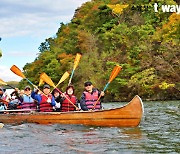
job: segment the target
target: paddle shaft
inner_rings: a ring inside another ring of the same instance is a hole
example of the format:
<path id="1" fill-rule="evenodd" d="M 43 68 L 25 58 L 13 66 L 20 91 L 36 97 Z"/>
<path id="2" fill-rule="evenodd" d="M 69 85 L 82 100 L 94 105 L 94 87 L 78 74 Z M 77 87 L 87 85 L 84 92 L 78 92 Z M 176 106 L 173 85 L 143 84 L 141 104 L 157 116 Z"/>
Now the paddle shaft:
<path id="1" fill-rule="evenodd" d="M 16 88 L 12 86 L 7 84 L 7 86 L 13 88 L 11 89 L 15 89 Z"/>
<path id="2" fill-rule="evenodd" d="M 40 90 L 37 86 L 32 83 L 29 79 L 25 78 L 32 86 L 42 93 L 48 98 L 49 97 L 45 94 L 44 93 L 44 92 Z"/>
<path id="3" fill-rule="evenodd" d="M 0 99 L 0 102 L 5 103 L 3 104 L 8 105 L 8 102 L 2 99 Z"/>
<path id="4" fill-rule="evenodd" d="M 72 79 L 75 69 L 73 69 L 69 80 L 68 87 L 71 83 Z"/>
<path id="5" fill-rule="evenodd" d="M 63 75 L 60 80 L 56 86 L 53 86 L 53 88 L 51 92 L 51 94 L 53 90 L 59 86 L 59 84 L 60 84 L 65 80 L 66 80 L 68 76 L 69 78 L 69 73 L 66 71 Z"/>
<path id="6" fill-rule="evenodd" d="M 55 88 L 54 86 L 52 90 L 50 93 L 52 93 L 54 89 L 58 89 L 57 88 L 61 82 L 59 82 L 56 86 L 55 84 Z"/>
<path id="7" fill-rule="evenodd" d="M 102 95 L 101 93 L 98 99 L 95 103 L 93 107 L 94 110 L 96 106 L 100 99 L 101 99 Z M 109 86 L 110 82 L 108 82 L 105 86 L 102 92 L 104 92 L 107 88 Z"/>
<path id="8" fill-rule="evenodd" d="M 53 90 L 56 89 L 57 89 L 57 88 L 61 82 L 58 83 L 58 84 L 54 86 L 51 92 L 51 94 Z"/>
<path id="9" fill-rule="evenodd" d="M 63 93 L 57 88 L 54 88 L 67 99 L 76 109 L 76 110 L 80 109 L 73 103 L 72 102 L 64 93 Z"/>
<path id="10" fill-rule="evenodd" d="M 111 82 L 111 81 L 115 79 L 115 78 L 118 74 L 122 68 L 120 67 L 122 66 L 116 65 L 113 70 L 110 77 L 108 82 L 105 86 L 103 90 L 103 93 L 105 91 Z M 98 99 L 95 103 L 93 108 L 94 110 L 96 106 L 102 95 L 101 93 Z"/>
<path id="11" fill-rule="evenodd" d="M 75 70 L 79 63 L 81 56 L 81 54 L 77 53 L 76 56 L 74 63 L 73 69 L 69 80 L 68 86 L 71 84 L 72 78 Z"/>

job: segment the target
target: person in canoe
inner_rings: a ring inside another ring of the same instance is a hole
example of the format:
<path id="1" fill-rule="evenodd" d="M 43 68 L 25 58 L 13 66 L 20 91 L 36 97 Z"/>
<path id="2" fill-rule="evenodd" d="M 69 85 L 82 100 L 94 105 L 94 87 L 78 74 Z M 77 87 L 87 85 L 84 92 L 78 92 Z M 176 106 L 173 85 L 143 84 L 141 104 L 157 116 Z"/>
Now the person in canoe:
<path id="1" fill-rule="evenodd" d="M 26 86 L 24 90 L 24 94 L 22 96 L 22 93 L 20 97 L 21 103 L 21 104 L 20 108 L 25 109 L 29 109 L 36 110 L 37 108 L 37 104 L 35 100 L 31 97 L 31 87 L 30 86 Z"/>
<path id="2" fill-rule="evenodd" d="M 55 110 L 58 112 L 60 112 L 61 100 L 62 98 L 58 90 L 56 89 L 55 88 L 52 92 L 53 97 L 54 96 L 56 104 L 55 106 Z"/>
<path id="3" fill-rule="evenodd" d="M 54 98 L 50 92 L 50 86 L 47 84 L 45 84 L 43 88 L 43 93 L 39 94 L 38 95 L 38 90 L 36 90 L 31 93 L 31 97 L 34 99 L 38 102 L 39 110 L 41 112 L 51 112 L 55 109 L 53 109 L 56 103 L 55 104 L 55 100 Z"/>
<path id="4" fill-rule="evenodd" d="M 61 97 L 61 104 L 60 111 L 63 112 L 75 111 L 76 110 L 75 106 L 76 106 L 78 107 L 78 100 L 76 96 L 74 94 L 74 87 L 71 85 L 66 88 L 66 92 L 63 94 L 66 96 L 61 95 L 62 99 Z M 71 102 L 68 101 L 70 100 Z M 74 107 L 73 104 L 75 105 Z"/>
<path id="5" fill-rule="evenodd" d="M 19 90 L 20 89 L 16 88 L 15 89 L 10 95 L 11 97 L 8 105 L 8 109 L 11 110 L 18 109 L 21 103 L 21 99 L 18 92 Z"/>
<path id="6" fill-rule="evenodd" d="M 6 101 L 6 95 L 5 97 L 3 88 L 0 87 L 0 100 L 1 98 L 0 103 L 0 111 L 2 110 L 6 110 L 7 108 L 6 104 L 3 102 L 3 100 Z M 0 112 L 0 113 L 1 113 L 2 112 Z"/>
<path id="7" fill-rule="evenodd" d="M 91 110 L 93 109 L 97 110 L 101 110 L 102 109 L 102 105 L 100 101 L 98 101 L 95 107 L 95 109 L 94 106 L 100 95 L 102 95 L 103 98 L 104 96 L 104 92 L 99 91 L 98 89 L 94 88 L 92 82 L 90 81 L 88 81 L 84 83 L 85 90 L 84 91 L 81 97 L 80 102 L 81 109 L 85 111 Z"/>

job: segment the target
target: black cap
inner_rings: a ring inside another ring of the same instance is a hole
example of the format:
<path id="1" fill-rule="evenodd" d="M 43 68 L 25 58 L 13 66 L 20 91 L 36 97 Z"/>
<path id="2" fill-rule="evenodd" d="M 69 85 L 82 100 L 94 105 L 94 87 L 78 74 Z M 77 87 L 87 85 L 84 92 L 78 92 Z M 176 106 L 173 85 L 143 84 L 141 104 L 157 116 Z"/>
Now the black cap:
<path id="1" fill-rule="evenodd" d="M 31 90 L 31 87 L 30 86 L 26 86 L 24 90 L 28 90 L 27 89 Z"/>
<path id="2" fill-rule="evenodd" d="M 85 88 L 87 86 L 91 86 L 92 84 L 92 82 L 90 81 L 88 81 L 84 83 Z"/>
<path id="3" fill-rule="evenodd" d="M 45 84 L 43 88 L 44 89 L 46 88 L 50 89 L 50 86 L 47 84 Z"/>

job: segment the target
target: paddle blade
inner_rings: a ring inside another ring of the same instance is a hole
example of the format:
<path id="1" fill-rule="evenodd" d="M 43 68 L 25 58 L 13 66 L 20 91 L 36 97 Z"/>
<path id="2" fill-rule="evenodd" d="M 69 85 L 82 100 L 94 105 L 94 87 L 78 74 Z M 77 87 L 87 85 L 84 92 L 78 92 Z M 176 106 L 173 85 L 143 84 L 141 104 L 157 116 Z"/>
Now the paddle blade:
<path id="1" fill-rule="evenodd" d="M 66 71 L 61 78 L 57 85 L 58 85 L 68 78 L 69 77 L 69 73 Z"/>
<path id="2" fill-rule="evenodd" d="M 117 65 L 116 65 L 113 70 L 109 79 L 109 83 L 118 75 L 122 68 L 121 66 Z"/>
<path id="3" fill-rule="evenodd" d="M 40 78 L 42 80 L 48 84 L 53 87 L 55 87 L 54 83 L 53 82 L 49 76 L 45 73 L 41 73 Z"/>
<path id="4" fill-rule="evenodd" d="M 42 86 L 40 85 L 44 84 L 44 82 L 40 77 L 39 85 L 37 86 Z"/>
<path id="5" fill-rule="evenodd" d="M 6 81 L 5 83 L 1 78 L 0 80 L 0 84 L 3 85 L 7 85 Z"/>
<path id="6" fill-rule="evenodd" d="M 80 59 L 82 55 L 78 53 L 77 52 L 76 57 L 74 62 L 74 66 L 73 69 L 75 70 L 79 63 Z"/>
<path id="7" fill-rule="evenodd" d="M 16 65 L 13 65 L 10 69 L 12 72 L 21 77 L 24 79 L 27 78 L 25 76 L 21 71 Z"/>

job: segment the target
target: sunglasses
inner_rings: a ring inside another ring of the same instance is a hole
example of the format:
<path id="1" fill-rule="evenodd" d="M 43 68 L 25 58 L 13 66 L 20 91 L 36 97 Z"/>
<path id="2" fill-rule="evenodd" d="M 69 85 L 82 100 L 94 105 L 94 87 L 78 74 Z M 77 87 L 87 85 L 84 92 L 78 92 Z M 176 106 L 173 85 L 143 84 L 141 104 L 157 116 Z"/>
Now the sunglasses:
<path id="1" fill-rule="evenodd" d="M 90 86 L 92 85 L 90 84 L 86 84 L 85 87 Z"/>

